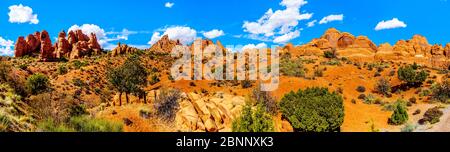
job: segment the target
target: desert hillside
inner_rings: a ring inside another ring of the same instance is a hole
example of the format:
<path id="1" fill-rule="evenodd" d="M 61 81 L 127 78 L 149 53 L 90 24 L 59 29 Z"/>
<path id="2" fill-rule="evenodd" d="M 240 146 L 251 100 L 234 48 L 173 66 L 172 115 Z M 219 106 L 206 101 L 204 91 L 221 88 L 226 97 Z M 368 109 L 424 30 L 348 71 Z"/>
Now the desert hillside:
<path id="1" fill-rule="evenodd" d="M 175 81 L 170 75 L 170 68 L 176 59 L 169 54 L 172 48 L 181 44 L 179 40 L 172 40 L 166 35 L 145 51 L 120 43 L 114 50 L 104 50 L 100 47 L 95 34 L 86 35 L 80 30 L 60 33 L 56 42 L 52 44 L 49 34 L 45 30 L 23 37 L 19 37 L 15 45 L 15 57 L 2 57 L 0 65 L 0 131 L 116 131 L 139 132 L 174 132 L 179 131 L 214 132 L 249 131 L 277 131 L 281 132 L 304 131 L 380 132 L 420 131 L 449 131 L 450 109 L 447 104 L 450 100 L 450 44 L 429 44 L 425 37 L 416 35 L 409 40 L 400 40 L 396 43 L 376 45 L 367 36 L 357 36 L 330 28 L 321 36 L 303 45 L 295 46 L 291 44 L 277 48 L 280 53 L 280 73 L 279 88 L 271 92 L 261 92 L 258 81 L 222 80 L 218 81 L 196 80 L 185 80 Z M 219 41 L 201 40 L 202 47 L 214 45 L 226 52 L 228 52 Z M 249 120 L 262 124 L 246 128 L 242 127 Z"/>

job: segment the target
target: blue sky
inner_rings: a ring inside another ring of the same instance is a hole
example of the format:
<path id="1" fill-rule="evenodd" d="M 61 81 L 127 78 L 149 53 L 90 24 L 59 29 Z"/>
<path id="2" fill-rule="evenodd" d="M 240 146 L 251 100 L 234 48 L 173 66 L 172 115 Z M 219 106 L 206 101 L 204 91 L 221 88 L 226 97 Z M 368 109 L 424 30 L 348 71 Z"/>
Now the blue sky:
<path id="1" fill-rule="evenodd" d="M 251 44 L 282 45 L 287 42 L 298 44 L 309 42 L 313 38 L 321 36 L 326 29 L 334 27 L 341 31 L 346 31 L 356 35 L 366 35 L 377 44 L 388 42 L 392 44 L 401 39 L 409 39 L 415 34 L 420 34 L 426 36 L 431 44 L 450 42 L 450 3 L 445 0 L 379 0 L 375 1 L 363 0 L 230 0 L 223 1 L 199 0 L 153 0 L 149 1 L 139 0 L 111 0 L 107 1 L 91 0 L 64 1 L 48 0 L 0 0 L 0 55 L 9 55 L 18 36 L 25 36 L 31 33 L 45 29 L 50 32 L 53 42 L 59 31 L 77 27 L 85 30 L 103 33 L 102 45 L 107 48 L 113 47 L 117 42 L 127 43 L 138 47 L 148 47 L 153 36 L 155 40 L 164 34 L 177 38 L 183 38 L 188 44 L 193 37 L 205 37 L 203 33 L 216 29 L 216 32 L 209 33 L 214 41 L 219 40 L 226 45 L 244 45 Z M 11 6 L 26 7 L 32 9 L 32 13 L 28 12 L 28 18 L 10 17 Z M 374 28 L 382 21 L 388 21 L 396 18 L 398 22 L 387 22 L 380 31 Z M 322 19 L 330 15 L 334 15 L 328 23 L 318 24 Z M 316 20 L 314 26 L 308 28 L 307 23 Z M 265 16 L 272 19 L 263 20 L 259 22 L 257 21 Z M 168 2 L 173 4 L 170 8 L 165 6 Z M 88 24 L 92 26 L 82 26 Z"/>

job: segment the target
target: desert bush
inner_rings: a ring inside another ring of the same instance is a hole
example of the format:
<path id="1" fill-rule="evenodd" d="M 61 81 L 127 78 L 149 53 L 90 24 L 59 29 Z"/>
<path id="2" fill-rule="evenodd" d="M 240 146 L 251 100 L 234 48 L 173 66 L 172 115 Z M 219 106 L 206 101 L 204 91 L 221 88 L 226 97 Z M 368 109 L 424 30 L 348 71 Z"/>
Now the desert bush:
<path id="1" fill-rule="evenodd" d="M 73 117 L 80 116 L 88 114 L 87 110 L 86 109 L 86 105 L 84 104 L 72 104 L 69 108 L 68 110 L 70 118 L 71 117 Z"/>
<path id="2" fill-rule="evenodd" d="M 360 94 L 358 97 L 358 99 L 363 100 L 367 99 L 366 98 L 366 95 L 364 94 Z"/>
<path id="3" fill-rule="evenodd" d="M 175 117 L 177 111 L 179 107 L 179 105 L 178 101 L 181 97 L 181 91 L 172 89 L 173 90 L 162 90 L 160 94 L 157 98 L 155 104 L 154 102 L 154 107 L 156 110 L 156 115 L 163 119 L 164 120 L 169 121 L 173 121 Z"/>
<path id="4" fill-rule="evenodd" d="M 284 59 L 280 61 L 280 72 L 285 75 L 288 76 L 298 77 L 302 77 L 306 75 L 305 74 L 307 70 L 304 66 L 301 60 L 302 59 L 289 60 L 291 59 Z"/>
<path id="5" fill-rule="evenodd" d="M 78 78 L 74 78 L 73 80 L 72 78 L 72 82 L 75 86 L 82 87 L 86 85 L 82 80 Z"/>
<path id="6" fill-rule="evenodd" d="M 389 95 L 391 92 L 391 87 L 390 83 L 387 79 L 383 78 L 381 78 L 381 80 L 380 78 L 375 86 L 375 90 L 379 93 L 385 95 Z"/>
<path id="7" fill-rule="evenodd" d="M 28 78 L 26 84 L 27 88 L 30 92 L 32 94 L 38 94 L 46 91 L 49 87 L 49 81 L 47 76 L 43 74 L 39 73 L 35 74 L 34 74 L 29 77 Z"/>
<path id="8" fill-rule="evenodd" d="M 327 58 L 337 58 L 337 51 L 338 50 L 334 49 L 329 51 L 324 51 L 324 57 Z"/>
<path id="9" fill-rule="evenodd" d="M 68 119 L 69 115 L 69 111 L 68 111 L 70 106 L 74 101 L 72 100 L 74 99 L 69 96 L 65 95 L 60 95 L 58 96 L 59 100 L 54 100 L 52 99 L 53 97 L 51 93 L 43 93 L 38 95 L 29 97 L 29 101 L 28 104 L 32 110 L 33 114 L 37 116 L 38 120 L 45 120 L 50 119 L 55 122 L 57 123 L 64 122 Z"/>
<path id="10" fill-rule="evenodd" d="M 321 68 L 316 68 L 314 71 L 314 76 L 317 77 L 323 77 L 324 73 L 323 75 L 324 70 Z"/>
<path id="11" fill-rule="evenodd" d="M 450 80 L 446 80 L 441 83 L 437 84 L 433 86 L 432 85 L 431 92 L 431 98 L 434 100 L 439 101 L 443 103 L 450 103 Z"/>
<path id="12" fill-rule="evenodd" d="M 193 87 L 197 86 L 196 85 L 195 83 L 191 81 L 190 83 L 189 81 L 189 85 Z"/>
<path id="13" fill-rule="evenodd" d="M 444 116 L 443 115 L 443 112 L 438 108 L 440 107 L 433 107 L 435 108 L 431 108 L 427 110 L 424 114 L 423 118 L 419 120 L 419 124 L 424 124 L 428 122 L 428 123 L 433 124 L 438 123 L 440 121 L 440 117 Z"/>
<path id="14" fill-rule="evenodd" d="M 59 65 L 57 69 L 57 73 L 60 75 L 64 75 L 64 74 L 68 73 L 68 70 L 65 64 L 60 64 L 62 65 Z"/>
<path id="15" fill-rule="evenodd" d="M 390 118 L 389 117 L 388 123 L 392 125 L 401 125 L 407 122 L 409 118 L 408 115 L 406 107 L 402 104 L 395 104 L 395 108 L 393 113 Z"/>
<path id="16" fill-rule="evenodd" d="M 252 81 L 250 80 L 243 80 L 241 83 L 241 87 L 245 89 L 248 88 L 252 87 Z"/>
<path id="17" fill-rule="evenodd" d="M 80 60 L 76 60 L 72 62 L 72 66 L 76 69 L 80 69 L 80 68 L 88 65 L 88 63 L 83 61 L 84 62 L 78 61 Z"/>
<path id="18" fill-rule="evenodd" d="M 77 117 L 72 117 L 69 122 L 69 126 L 74 128 L 76 131 L 81 132 L 122 132 L 123 130 L 123 124 L 121 123 L 109 121 L 101 119 L 91 118 L 88 116 L 79 116 Z"/>
<path id="19" fill-rule="evenodd" d="M 363 93 L 367 90 L 366 89 L 364 86 L 358 86 L 356 89 L 358 92 Z"/>
<path id="20" fill-rule="evenodd" d="M 28 64 L 22 64 L 17 67 L 23 70 L 27 70 L 28 66 Z"/>
<path id="21" fill-rule="evenodd" d="M 376 102 L 377 98 L 372 94 L 368 94 L 364 99 L 364 103 L 369 104 L 374 104 Z"/>
<path id="22" fill-rule="evenodd" d="M 232 131 L 235 132 L 273 132 L 274 130 L 274 125 L 271 114 L 266 113 L 265 109 L 262 105 L 258 105 L 255 110 L 252 109 L 250 105 L 245 105 L 240 116 L 232 122 Z"/>
<path id="23" fill-rule="evenodd" d="M 278 107 L 276 99 L 272 96 L 271 96 L 269 92 L 263 91 L 261 91 L 261 86 L 259 85 L 258 87 L 253 90 L 252 95 L 253 99 L 257 102 L 255 103 L 263 106 L 266 112 L 272 115 L 276 115 L 278 112 Z"/>
<path id="24" fill-rule="evenodd" d="M 408 65 L 410 66 L 400 67 L 398 70 L 398 78 L 403 81 L 409 86 L 416 86 L 422 84 L 427 78 L 429 74 L 424 70 L 418 70 L 418 67 L 416 67 L 413 65 Z"/>
<path id="25" fill-rule="evenodd" d="M 287 118 L 292 125 L 296 131 L 313 132 L 327 132 L 340 131 L 340 126 L 342 125 L 344 117 L 344 113 L 343 98 L 339 94 L 334 92 L 330 93 L 327 88 L 309 88 L 304 90 L 300 90 L 296 92 L 291 92 L 285 95 L 282 99 L 279 106 L 281 111 L 282 111 L 283 117 Z"/>
<path id="26" fill-rule="evenodd" d="M 412 124 L 406 124 L 401 130 L 401 132 L 412 132 L 418 127 L 416 125 Z"/>

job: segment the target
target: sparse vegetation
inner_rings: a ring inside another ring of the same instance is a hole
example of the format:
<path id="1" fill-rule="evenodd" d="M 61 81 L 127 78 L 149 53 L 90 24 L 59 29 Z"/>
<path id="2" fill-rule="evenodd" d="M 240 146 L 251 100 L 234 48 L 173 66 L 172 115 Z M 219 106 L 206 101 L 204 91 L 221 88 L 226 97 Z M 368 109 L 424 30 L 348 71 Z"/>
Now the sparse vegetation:
<path id="1" fill-rule="evenodd" d="M 417 86 L 422 84 L 427 78 L 429 74 L 424 70 L 419 70 L 419 68 L 416 64 L 402 67 L 401 66 L 398 70 L 398 78 L 403 81 L 409 86 Z"/>
<path id="2" fill-rule="evenodd" d="M 441 83 L 433 85 L 433 86 L 431 90 L 431 98 L 434 100 L 444 103 L 450 103 L 450 80 L 446 80 Z"/>
<path id="3" fill-rule="evenodd" d="M 387 95 L 386 96 L 390 94 L 391 92 L 391 87 L 390 83 L 387 79 L 383 78 L 382 78 L 378 80 L 376 86 L 375 85 L 375 90 L 379 93 L 383 95 Z"/>
<path id="4" fill-rule="evenodd" d="M 356 89 L 358 92 L 363 93 L 367 90 L 366 89 L 364 86 L 358 86 Z"/>
<path id="5" fill-rule="evenodd" d="M 247 105 L 243 108 L 241 116 L 233 121 L 232 126 L 232 131 L 235 132 L 273 132 L 274 130 L 274 124 L 271 115 L 267 113 L 264 107 L 260 105 L 257 106 L 256 109 L 252 109 L 250 105 Z"/>
<path id="6" fill-rule="evenodd" d="M 178 110 L 179 106 L 179 105 L 178 101 L 181 96 L 181 92 L 178 90 L 163 90 L 158 97 L 155 102 L 154 107 L 156 110 L 156 115 L 162 119 L 168 121 L 173 121 L 175 117 L 176 111 Z"/>
<path id="7" fill-rule="evenodd" d="M 38 94 L 46 91 L 49 87 L 50 86 L 48 78 L 46 75 L 39 73 L 35 74 L 34 74 L 29 77 L 28 78 L 26 84 L 26 85 L 28 89 L 31 93 L 32 94 Z"/>
<path id="8" fill-rule="evenodd" d="M 440 107 L 433 107 L 435 108 L 431 108 L 427 110 L 424 114 L 423 118 L 419 120 L 419 124 L 424 124 L 428 122 L 428 123 L 433 124 L 438 123 L 440 121 L 440 117 L 443 116 L 443 112 L 438 108 Z"/>
<path id="9" fill-rule="evenodd" d="M 61 64 L 58 66 L 57 73 L 60 75 L 66 75 L 64 74 L 68 73 L 68 70 L 65 64 Z"/>
<path id="10" fill-rule="evenodd" d="M 298 77 L 304 77 L 307 70 L 304 66 L 301 59 L 293 59 L 295 60 L 287 59 L 282 59 L 280 62 L 280 72 L 285 75 L 287 76 Z"/>
<path id="11" fill-rule="evenodd" d="M 296 131 L 313 132 L 329 132 L 340 131 L 340 126 L 343 124 L 344 114 L 343 97 L 336 93 L 330 93 L 327 88 L 309 88 L 305 90 L 300 90 L 297 92 L 292 92 L 285 95 L 282 99 L 280 103 L 280 108 L 282 112 L 284 117 L 288 119 Z"/>
<path id="12" fill-rule="evenodd" d="M 265 91 L 261 91 L 261 86 L 259 86 L 253 90 L 252 96 L 253 98 L 256 102 L 256 104 L 260 105 L 264 108 L 266 112 L 272 115 L 276 115 L 278 112 L 278 107 L 276 99 L 270 95 L 270 93 Z"/>
<path id="13" fill-rule="evenodd" d="M 388 123 L 392 125 L 401 125 L 407 122 L 409 118 L 408 115 L 406 107 L 402 104 L 395 104 L 395 108 L 393 113 L 390 118 L 389 117 Z"/>

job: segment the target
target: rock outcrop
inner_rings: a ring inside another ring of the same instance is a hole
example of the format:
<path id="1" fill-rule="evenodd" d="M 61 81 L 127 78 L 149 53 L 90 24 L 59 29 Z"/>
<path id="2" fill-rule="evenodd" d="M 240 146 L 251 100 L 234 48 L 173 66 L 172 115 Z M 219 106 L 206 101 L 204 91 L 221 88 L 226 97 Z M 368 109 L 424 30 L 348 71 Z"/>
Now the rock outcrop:
<path id="1" fill-rule="evenodd" d="M 64 58 L 76 59 L 81 58 L 92 55 L 98 55 L 102 53 L 102 50 L 100 45 L 95 34 L 91 32 L 90 36 L 83 34 L 81 30 L 69 31 L 67 38 L 66 37 L 66 32 L 62 31 L 58 34 L 58 38 L 55 44 L 56 45 L 52 45 L 51 38 L 47 31 L 43 30 L 42 32 L 37 32 L 33 35 L 31 34 L 27 36 L 25 41 L 23 37 L 19 37 L 16 43 L 15 52 L 15 57 L 21 57 L 27 55 L 32 55 L 36 52 L 39 52 L 39 57 L 41 61 L 52 61 Z"/>
<path id="2" fill-rule="evenodd" d="M 52 60 L 56 58 L 54 51 L 54 46 L 53 48 L 52 43 L 49 35 L 47 31 L 46 32 L 45 30 L 41 32 L 41 38 L 40 36 L 41 41 L 40 54 L 40 59 L 43 61 L 48 61 Z"/>
<path id="3" fill-rule="evenodd" d="M 125 44 L 118 43 L 118 46 L 111 51 L 111 56 L 118 56 L 124 54 L 130 54 L 138 51 L 138 49 L 133 47 L 131 47 Z"/>
<path id="4" fill-rule="evenodd" d="M 231 126 L 232 122 L 235 118 L 239 117 L 242 109 L 245 104 L 245 98 L 243 97 L 230 95 L 221 93 L 217 93 L 213 96 L 209 97 L 203 97 L 200 95 L 193 93 L 187 93 L 189 94 L 184 94 L 185 98 L 180 101 L 180 109 L 177 113 L 175 120 L 176 125 L 183 131 L 199 131 L 216 132 L 220 131 L 229 132 L 231 131 Z"/>
<path id="5" fill-rule="evenodd" d="M 444 46 L 438 44 L 434 45 L 430 45 L 427 39 L 423 36 L 419 35 L 415 35 L 409 40 L 399 40 L 396 44 L 392 46 L 389 44 L 382 44 L 377 47 L 367 36 L 358 36 L 356 37 L 349 33 L 339 31 L 333 28 L 326 31 L 320 38 L 317 38 L 306 44 L 299 46 L 293 46 L 291 43 L 282 48 L 282 52 L 287 51 L 296 56 L 302 55 L 311 56 L 319 56 L 323 55 L 324 51 L 329 51 L 336 50 L 339 57 L 345 57 L 352 60 L 400 60 L 416 62 L 432 62 L 432 66 L 437 66 L 444 65 L 449 62 L 450 54 L 450 43 Z"/>
<path id="6" fill-rule="evenodd" d="M 170 40 L 168 36 L 169 35 L 164 35 L 161 39 L 154 44 L 153 44 L 149 50 L 149 51 L 157 53 L 162 53 L 166 54 L 171 52 L 174 46 L 175 47 L 177 45 L 181 45 L 180 41 L 178 40 Z"/>
<path id="7" fill-rule="evenodd" d="M 23 36 L 22 36 L 18 38 L 15 45 L 15 57 L 22 57 L 29 54 L 30 52 L 31 51 L 29 46 L 25 40 Z"/>

